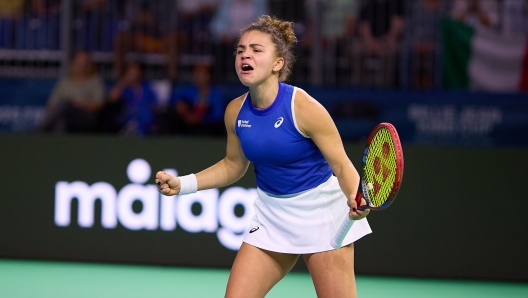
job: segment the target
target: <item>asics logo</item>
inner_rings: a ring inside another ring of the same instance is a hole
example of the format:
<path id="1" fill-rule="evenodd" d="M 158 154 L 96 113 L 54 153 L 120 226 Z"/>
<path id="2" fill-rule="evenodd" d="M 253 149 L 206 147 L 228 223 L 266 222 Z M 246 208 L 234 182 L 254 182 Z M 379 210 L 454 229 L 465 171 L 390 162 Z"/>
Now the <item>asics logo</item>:
<path id="1" fill-rule="evenodd" d="M 283 117 L 279 117 L 275 124 L 274 125 L 275 129 L 276 128 L 280 127 L 284 120 L 284 119 Z"/>

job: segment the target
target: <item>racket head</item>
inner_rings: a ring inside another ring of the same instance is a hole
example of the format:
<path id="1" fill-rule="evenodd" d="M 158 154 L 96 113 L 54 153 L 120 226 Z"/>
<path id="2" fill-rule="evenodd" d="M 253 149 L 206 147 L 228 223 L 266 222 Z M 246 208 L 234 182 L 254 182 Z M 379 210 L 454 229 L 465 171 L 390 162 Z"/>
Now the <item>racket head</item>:
<path id="1" fill-rule="evenodd" d="M 404 167 L 404 160 L 402 146 L 396 129 L 392 124 L 385 122 L 377 125 L 370 134 L 367 140 L 362 159 L 362 167 L 361 186 L 363 194 L 369 208 L 375 210 L 379 210 L 387 208 L 394 200 L 400 188 L 402 182 Z"/>

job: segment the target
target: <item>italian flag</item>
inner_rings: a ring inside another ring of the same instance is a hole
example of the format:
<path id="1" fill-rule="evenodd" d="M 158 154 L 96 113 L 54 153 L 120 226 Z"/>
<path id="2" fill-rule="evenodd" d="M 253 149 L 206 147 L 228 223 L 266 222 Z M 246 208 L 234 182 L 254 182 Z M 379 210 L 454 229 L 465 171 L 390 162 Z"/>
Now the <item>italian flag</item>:
<path id="1" fill-rule="evenodd" d="M 509 37 L 484 29 L 476 29 L 460 22 L 446 19 L 442 23 L 442 42 L 444 77 L 444 82 L 447 88 L 470 88 L 476 90 L 506 92 L 528 90 L 528 37 Z"/>

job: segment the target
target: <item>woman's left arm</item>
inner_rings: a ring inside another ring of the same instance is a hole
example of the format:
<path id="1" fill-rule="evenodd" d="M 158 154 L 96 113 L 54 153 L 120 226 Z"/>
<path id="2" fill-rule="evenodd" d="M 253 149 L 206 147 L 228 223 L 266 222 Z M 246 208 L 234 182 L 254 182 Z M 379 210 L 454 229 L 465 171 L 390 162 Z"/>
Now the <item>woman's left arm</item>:
<path id="1" fill-rule="evenodd" d="M 304 91 L 297 88 L 294 109 L 296 120 L 299 130 L 304 134 L 310 137 L 321 151 L 337 178 L 340 186 L 347 198 L 350 209 L 350 218 L 356 220 L 366 217 L 370 213 L 368 209 L 364 211 L 357 210 L 357 206 L 355 199 L 360 181 L 358 172 L 346 154 L 339 132 L 327 110 L 318 102 Z M 366 204 L 363 198 L 361 205 Z"/>

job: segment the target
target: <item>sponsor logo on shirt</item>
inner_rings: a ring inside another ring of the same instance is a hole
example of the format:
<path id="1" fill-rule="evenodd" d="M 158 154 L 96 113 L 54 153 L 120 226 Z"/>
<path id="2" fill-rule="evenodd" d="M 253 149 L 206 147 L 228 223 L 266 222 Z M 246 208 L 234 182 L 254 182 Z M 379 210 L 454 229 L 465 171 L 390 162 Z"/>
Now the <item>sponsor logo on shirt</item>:
<path id="1" fill-rule="evenodd" d="M 283 117 L 279 117 L 275 123 L 274 126 L 276 128 L 280 127 L 284 120 L 284 118 Z"/>
<path id="2" fill-rule="evenodd" d="M 258 230 L 260 228 L 257 226 L 255 227 L 254 227 L 248 232 L 251 233 L 252 233 Z"/>
<path id="3" fill-rule="evenodd" d="M 249 124 L 249 120 L 238 120 L 238 127 L 244 127 L 251 128 L 251 124 Z"/>

